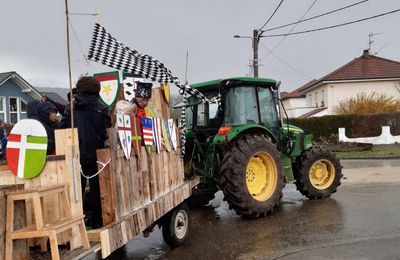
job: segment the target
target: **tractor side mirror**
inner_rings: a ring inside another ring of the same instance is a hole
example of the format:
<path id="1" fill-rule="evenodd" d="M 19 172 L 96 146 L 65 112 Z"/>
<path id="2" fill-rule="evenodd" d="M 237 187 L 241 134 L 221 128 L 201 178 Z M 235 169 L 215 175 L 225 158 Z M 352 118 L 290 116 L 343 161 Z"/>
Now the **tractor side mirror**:
<path id="1" fill-rule="evenodd" d="M 273 87 L 272 85 L 272 89 L 275 91 L 277 91 L 279 88 L 281 84 L 281 81 L 278 81 Z"/>

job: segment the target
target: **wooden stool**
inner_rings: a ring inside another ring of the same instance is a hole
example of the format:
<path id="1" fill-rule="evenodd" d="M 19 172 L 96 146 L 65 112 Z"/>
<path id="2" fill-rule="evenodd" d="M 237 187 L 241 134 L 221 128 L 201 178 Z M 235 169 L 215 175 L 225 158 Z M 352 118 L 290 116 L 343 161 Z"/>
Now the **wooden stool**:
<path id="1" fill-rule="evenodd" d="M 7 195 L 7 212 L 6 235 L 6 255 L 5 260 L 12 260 L 13 252 L 13 240 L 40 237 L 49 237 L 52 259 L 59 259 L 58 243 L 57 238 L 57 234 L 79 225 L 80 234 L 81 234 L 82 245 L 85 249 L 89 249 L 89 243 L 83 219 L 84 216 L 72 217 L 70 203 L 68 196 L 66 184 L 62 184 L 49 187 L 11 193 Z M 25 204 L 28 200 L 32 200 L 34 224 L 18 230 L 14 230 L 14 202 L 20 200 L 25 200 Z M 57 195 L 60 194 L 60 206 L 64 211 L 64 217 L 51 223 L 43 223 L 41 198 L 50 195 Z"/>

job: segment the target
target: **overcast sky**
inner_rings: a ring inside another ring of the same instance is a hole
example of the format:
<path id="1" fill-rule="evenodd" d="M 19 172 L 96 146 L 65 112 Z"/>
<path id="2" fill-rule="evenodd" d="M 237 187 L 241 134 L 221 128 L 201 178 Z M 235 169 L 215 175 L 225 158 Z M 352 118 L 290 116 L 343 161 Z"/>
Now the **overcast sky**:
<path id="1" fill-rule="evenodd" d="M 163 62 L 180 80 L 184 82 L 186 51 L 189 50 L 189 83 L 193 83 L 215 79 L 236 76 L 244 76 L 249 74 L 249 63 L 252 57 L 251 39 L 234 39 L 233 35 L 251 36 L 252 30 L 260 28 L 271 15 L 280 0 L 201 0 L 173 0 L 165 1 L 143 0 L 69 0 L 69 12 L 92 13 L 101 10 L 100 24 L 119 41 L 141 53 L 146 53 Z M 282 81 L 282 90 L 289 91 L 295 89 L 315 78 L 320 78 L 362 54 L 363 49 L 368 48 L 368 33 L 380 33 L 373 37 L 372 52 L 382 57 L 400 61 L 400 12 L 364 22 L 339 28 L 307 34 L 289 36 L 273 51 L 274 55 L 268 55 L 266 48 L 272 49 L 283 39 L 279 37 L 261 39 L 259 54 L 261 59 L 260 76 Z M 34 86 L 45 87 L 68 87 L 65 16 L 64 0 L 0 0 L 0 26 L 1 30 L 0 53 L 0 72 L 16 71 Z M 87 53 L 93 28 L 96 18 L 92 16 L 70 16 L 77 38 L 71 28 L 71 43 L 73 80 L 76 81 L 80 74 L 113 71 L 113 69 L 93 62 L 86 64 L 82 53 Z M 293 32 L 333 25 L 366 17 L 400 8 L 400 0 L 370 0 L 369 1 L 341 12 L 297 25 Z M 265 28 L 270 28 L 299 20 L 315 0 L 286 0 Z M 360 1 L 361 0 L 318 0 L 304 18 L 310 17 Z M 286 33 L 293 27 L 288 27 L 272 33 Z M 78 38 L 83 50 L 79 47 Z"/>

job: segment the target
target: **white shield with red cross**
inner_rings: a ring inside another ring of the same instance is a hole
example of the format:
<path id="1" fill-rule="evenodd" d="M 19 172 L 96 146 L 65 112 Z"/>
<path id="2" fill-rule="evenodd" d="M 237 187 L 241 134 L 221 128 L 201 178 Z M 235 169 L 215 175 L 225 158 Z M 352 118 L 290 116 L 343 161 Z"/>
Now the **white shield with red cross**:
<path id="1" fill-rule="evenodd" d="M 130 159 L 131 150 L 132 134 L 131 121 L 129 115 L 119 114 L 117 114 L 117 128 L 122 148 L 124 152 L 125 158 Z"/>
<path id="2" fill-rule="evenodd" d="M 30 179 L 39 175 L 45 165 L 48 140 L 46 131 L 42 124 L 39 121 L 31 119 L 22 119 L 13 128 L 8 137 L 8 141 L 6 151 L 7 159 L 7 163 L 12 173 L 16 176 L 23 179 Z"/>

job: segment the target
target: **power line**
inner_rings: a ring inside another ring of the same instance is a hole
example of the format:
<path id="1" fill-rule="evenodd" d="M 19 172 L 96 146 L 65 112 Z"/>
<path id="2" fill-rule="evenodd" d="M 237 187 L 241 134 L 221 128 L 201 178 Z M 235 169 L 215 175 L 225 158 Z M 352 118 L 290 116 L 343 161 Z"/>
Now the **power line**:
<path id="1" fill-rule="evenodd" d="M 301 17 L 298 21 L 298 22 L 294 24 L 294 26 L 290 29 L 288 33 L 290 33 L 295 29 L 299 22 L 303 19 L 316 3 L 319 0 L 314 0 L 314 1 L 309 7 L 306 11 Z M 285 36 L 271 49 L 269 53 L 268 53 L 259 60 L 261 60 L 268 56 L 268 55 L 279 47 L 287 37 L 288 36 Z"/>
<path id="2" fill-rule="evenodd" d="M 283 2 L 283 0 L 280 1 L 280 2 L 272 14 L 262 27 L 258 30 L 259 32 L 262 31 L 262 30 L 268 23 L 272 18 L 278 10 Z"/>
<path id="3" fill-rule="evenodd" d="M 69 13 L 69 15 L 82 16 L 95 16 L 99 14 L 97 13 Z"/>
<path id="4" fill-rule="evenodd" d="M 296 32 L 292 33 L 278 34 L 266 35 L 260 36 L 263 37 L 279 37 L 293 35 L 303 34 L 312 32 L 325 30 L 334 28 L 348 25 L 364 21 L 380 17 L 394 13 L 399 12 L 400 10 L 400 9 L 396 9 L 396 10 L 391 11 L 373 16 L 365 18 L 352 21 L 340 24 L 338 24 L 330 26 L 314 29 L 303 31 Z"/>
<path id="5" fill-rule="evenodd" d="M 290 68 L 296 72 L 309 79 L 311 79 L 313 78 L 300 71 L 295 68 L 282 59 L 272 52 L 264 45 L 260 42 L 260 45 L 264 48 L 272 54 L 270 55 L 272 55 L 277 59 Z"/>
<path id="6" fill-rule="evenodd" d="M 297 24 L 311 20 L 328 15 L 336 12 L 341 11 L 346 9 L 360 4 L 368 1 L 369 0 L 365 0 L 358 2 L 338 9 L 337 9 L 321 14 L 311 17 L 306 19 L 280 26 L 264 30 L 261 32 L 266 32 L 270 31 L 287 27 L 291 25 Z"/>

